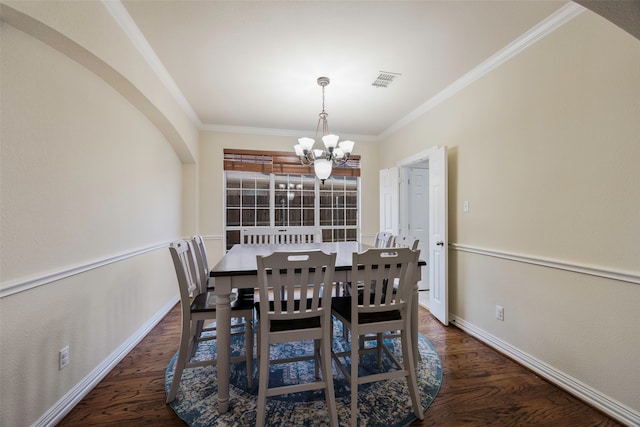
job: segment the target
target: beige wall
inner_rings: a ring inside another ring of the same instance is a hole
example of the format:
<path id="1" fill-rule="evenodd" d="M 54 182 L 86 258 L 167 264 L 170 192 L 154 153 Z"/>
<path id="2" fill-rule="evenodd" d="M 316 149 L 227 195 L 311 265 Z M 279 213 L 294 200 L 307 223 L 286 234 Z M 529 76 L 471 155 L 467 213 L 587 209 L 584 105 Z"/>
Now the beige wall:
<path id="1" fill-rule="evenodd" d="M 223 242 L 223 206 L 220 201 L 224 200 L 223 191 L 223 152 L 224 148 L 247 149 L 258 149 L 278 151 L 292 151 L 297 140 L 296 136 L 282 136 L 228 133 L 209 131 L 202 131 L 199 150 L 200 156 L 199 166 L 200 174 L 199 186 L 200 190 L 200 226 L 199 233 L 206 237 L 207 248 L 212 263 L 220 259 L 224 253 Z M 377 146 L 376 142 L 356 142 L 353 154 L 362 156 L 361 185 L 362 204 L 361 211 L 361 235 L 375 234 L 378 229 L 378 157 Z"/>
<path id="2" fill-rule="evenodd" d="M 640 147 L 640 42 L 591 12 L 584 13 L 380 143 L 380 167 L 391 167 L 404 158 L 437 144 L 449 147 L 449 232 L 454 246 L 450 252 L 450 311 L 455 318 L 533 357 L 622 404 L 640 412 L 638 355 L 640 351 L 640 285 L 525 263 L 454 249 L 459 245 L 609 271 L 628 273 L 638 279 L 640 254 L 640 199 L 638 195 Z M 493 318 L 496 304 L 505 306 L 505 322 Z M 470 212 L 463 213 L 462 204 L 469 200 Z"/>
<path id="3" fill-rule="evenodd" d="M 177 286 L 166 243 L 182 235 L 183 228 L 195 228 L 194 220 L 184 221 L 183 202 L 196 203 L 184 194 L 195 193 L 195 172 L 185 172 L 175 146 L 136 100 L 127 96 L 121 84 L 98 76 L 105 63 L 89 68 L 72 59 L 74 53 L 83 52 L 82 46 L 66 55 L 28 34 L 40 21 L 27 23 L 24 32 L 3 21 L 1 25 L 1 126 L 0 208 L 1 258 L 0 275 L 0 426 L 23 426 L 50 420 L 47 410 L 60 407 L 102 369 L 156 319 L 177 301 Z M 100 9 L 78 4 L 81 17 L 72 13 L 59 18 L 75 28 L 77 43 L 83 42 L 82 32 L 111 45 L 116 35 L 100 33 L 100 22 L 114 22 L 100 3 Z M 66 346 L 70 346 L 70 365 L 58 370 L 58 351 Z M 197 130 L 193 127 L 184 132 L 183 145 L 197 147 Z M 127 54 L 136 54 L 120 39 L 120 61 L 127 64 Z M 171 108 L 166 108 L 166 123 L 186 123 L 183 117 L 171 117 Z M 25 2 L 36 12 L 45 12 L 50 9 L 39 2 Z M 148 68 L 135 69 L 152 79 Z M 98 18 L 92 27 L 91 16 Z M 188 180 L 192 187 L 182 188 Z"/>
<path id="4" fill-rule="evenodd" d="M 43 37 L 57 49 L 72 56 L 76 60 L 104 79 L 116 90 L 120 92 L 145 114 L 156 125 L 176 151 L 183 162 L 194 162 L 197 157 L 198 130 L 184 113 L 171 94 L 150 67 L 105 6 L 110 2 L 92 1 L 25 1 L 1 0 L 3 19 L 15 26 L 25 27 L 29 33 Z M 118 4 L 109 6 L 117 11 Z"/>

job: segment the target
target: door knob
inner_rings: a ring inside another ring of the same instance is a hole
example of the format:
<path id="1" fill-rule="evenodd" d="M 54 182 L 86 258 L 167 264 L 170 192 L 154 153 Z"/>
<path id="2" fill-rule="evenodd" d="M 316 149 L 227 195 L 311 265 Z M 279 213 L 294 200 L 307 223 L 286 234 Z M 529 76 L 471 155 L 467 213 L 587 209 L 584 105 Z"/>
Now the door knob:
<path id="1" fill-rule="evenodd" d="M 443 241 L 439 241 L 435 244 L 439 246 L 444 246 L 444 242 Z"/>

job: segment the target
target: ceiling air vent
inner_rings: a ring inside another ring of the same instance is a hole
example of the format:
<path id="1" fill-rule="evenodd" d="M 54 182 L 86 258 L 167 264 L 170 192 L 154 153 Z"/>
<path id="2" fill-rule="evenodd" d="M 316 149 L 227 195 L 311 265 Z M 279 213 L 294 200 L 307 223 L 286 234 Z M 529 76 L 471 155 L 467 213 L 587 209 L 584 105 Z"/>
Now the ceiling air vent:
<path id="1" fill-rule="evenodd" d="M 372 84 L 372 86 L 376 87 L 380 87 L 384 88 L 388 87 L 391 82 L 397 77 L 401 75 L 400 73 L 396 73 L 381 71 L 377 78 L 376 79 Z"/>

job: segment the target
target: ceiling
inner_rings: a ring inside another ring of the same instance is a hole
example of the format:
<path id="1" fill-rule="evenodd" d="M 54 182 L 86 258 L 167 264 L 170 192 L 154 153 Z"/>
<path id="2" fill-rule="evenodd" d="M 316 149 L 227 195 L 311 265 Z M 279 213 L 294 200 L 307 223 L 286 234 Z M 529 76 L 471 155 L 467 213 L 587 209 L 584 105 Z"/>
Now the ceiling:
<path id="1" fill-rule="evenodd" d="M 328 76 L 332 81 L 326 88 L 326 107 L 331 132 L 343 136 L 365 139 L 379 135 L 566 4 L 566 0 L 458 1 L 157 1 L 122 0 L 123 5 L 195 113 L 198 127 L 237 130 L 261 129 L 302 136 L 313 136 L 322 104 L 322 91 L 315 81 L 320 76 Z M 372 84 L 381 71 L 401 74 L 386 88 L 377 88 Z"/>

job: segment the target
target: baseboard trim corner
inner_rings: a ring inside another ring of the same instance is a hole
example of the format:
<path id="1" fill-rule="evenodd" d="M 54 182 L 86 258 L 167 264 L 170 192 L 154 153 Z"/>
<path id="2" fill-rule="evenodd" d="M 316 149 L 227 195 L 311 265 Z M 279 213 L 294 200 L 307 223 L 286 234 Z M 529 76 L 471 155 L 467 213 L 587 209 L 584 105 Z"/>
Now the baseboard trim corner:
<path id="1" fill-rule="evenodd" d="M 483 330 L 455 315 L 449 314 L 450 322 L 467 333 L 514 360 L 542 377 L 548 381 L 601 411 L 624 425 L 633 426 L 640 426 L 640 413 L 608 396 L 603 394 L 587 385 L 504 341 Z"/>
<path id="2" fill-rule="evenodd" d="M 50 408 L 31 426 L 34 427 L 53 427 L 63 419 L 95 386 L 156 326 L 169 312 L 179 301 L 179 297 L 175 296 L 166 304 L 122 344 Z"/>

